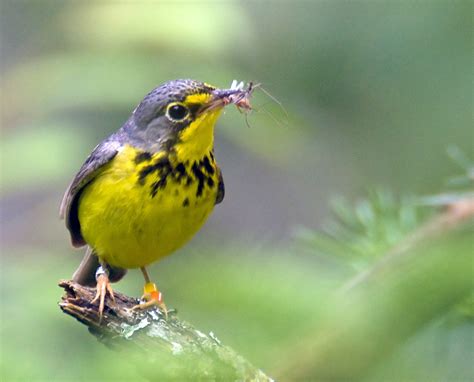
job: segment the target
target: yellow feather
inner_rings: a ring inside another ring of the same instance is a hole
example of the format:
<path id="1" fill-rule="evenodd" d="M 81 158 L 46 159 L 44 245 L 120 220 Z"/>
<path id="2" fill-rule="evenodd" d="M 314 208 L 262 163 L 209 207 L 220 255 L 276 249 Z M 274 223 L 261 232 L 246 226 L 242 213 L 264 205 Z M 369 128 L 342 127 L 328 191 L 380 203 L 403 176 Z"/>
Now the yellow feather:
<path id="1" fill-rule="evenodd" d="M 192 176 L 193 183 L 184 178 L 180 180 L 169 177 L 164 187 L 158 189 L 153 197 L 150 191 L 159 178 L 159 172 L 153 172 L 140 184 L 140 170 L 164 158 L 165 154 L 161 152 L 154 154 L 149 161 L 137 164 L 135 159 L 139 150 L 129 145 L 125 146 L 117 155 L 89 185 L 85 187 L 79 201 L 79 218 L 81 225 L 81 232 L 88 244 L 95 249 L 99 257 L 110 265 L 122 268 L 133 268 L 142 267 L 170 254 L 188 241 L 204 223 L 213 209 L 217 194 L 218 172 L 213 159 L 211 164 L 215 170 L 206 175 L 211 185 L 202 188 L 202 193 L 198 196 L 198 181 L 193 174 L 192 165 L 210 153 L 213 146 L 214 125 L 221 111 L 217 109 L 203 114 L 180 134 L 180 143 L 175 146 L 175 155 L 167 157 L 173 167 L 180 163 L 186 163 L 186 173 Z"/>

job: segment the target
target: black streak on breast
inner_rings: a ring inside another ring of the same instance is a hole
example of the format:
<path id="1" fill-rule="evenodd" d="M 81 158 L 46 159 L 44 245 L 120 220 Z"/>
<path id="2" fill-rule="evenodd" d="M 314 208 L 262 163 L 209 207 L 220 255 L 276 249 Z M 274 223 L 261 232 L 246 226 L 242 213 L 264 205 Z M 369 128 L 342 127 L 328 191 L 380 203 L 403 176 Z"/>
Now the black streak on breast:
<path id="1" fill-rule="evenodd" d="M 165 187 L 167 183 L 167 178 L 172 172 L 172 168 L 171 164 L 167 158 L 161 158 L 153 163 L 144 167 L 140 170 L 138 178 L 138 183 L 144 186 L 147 176 L 154 173 L 157 173 L 159 179 L 151 185 L 151 189 L 150 193 L 153 198 L 159 189 Z"/>
<path id="2" fill-rule="evenodd" d="M 160 189 L 164 189 L 168 183 L 169 177 L 180 184 L 182 180 L 186 180 L 184 184 L 187 187 L 191 186 L 193 182 L 197 182 L 196 197 L 202 197 L 205 186 L 212 188 L 215 186 L 215 181 L 212 176 L 216 173 L 216 169 L 213 155 L 211 151 L 210 158 L 206 155 L 202 160 L 193 162 L 193 163 L 188 174 L 189 162 L 179 163 L 173 166 L 167 157 L 163 157 L 156 160 L 156 161 L 145 166 L 139 171 L 138 178 L 138 183 L 143 186 L 146 183 L 146 179 L 149 175 L 156 174 L 157 180 L 151 184 L 150 195 L 154 198 Z M 134 160 L 137 164 L 145 161 L 149 162 L 152 158 L 149 153 L 143 152 L 136 155 Z M 183 203 L 184 208 L 189 205 L 189 200 L 185 199 Z M 219 190 L 221 186 L 219 183 Z"/>
<path id="3" fill-rule="evenodd" d="M 150 161 L 152 157 L 152 155 L 148 152 L 138 152 L 134 160 L 135 164 L 139 164 L 145 161 Z"/>
<path id="4" fill-rule="evenodd" d="M 198 182 L 198 185 L 196 195 L 198 197 L 202 196 L 204 185 L 206 178 L 205 174 L 202 171 L 198 163 L 199 162 L 194 162 L 192 167 L 192 171 Z"/>
<path id="5" fill-rule="evenodd" d="M 203 160 L 200 162 L 207 172 L 208 174 L 213 175 L 215 171 L 214 167 L 212 166 L 208 157 L 206 155 Z"/>

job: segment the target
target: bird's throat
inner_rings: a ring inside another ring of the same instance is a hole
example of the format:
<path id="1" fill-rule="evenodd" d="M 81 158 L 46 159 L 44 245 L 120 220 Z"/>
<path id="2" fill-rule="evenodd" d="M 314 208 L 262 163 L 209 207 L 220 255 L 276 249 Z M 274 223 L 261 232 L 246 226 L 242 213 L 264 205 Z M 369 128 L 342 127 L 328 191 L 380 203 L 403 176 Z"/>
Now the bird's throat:
<path id="1" fill-rule="evenodd" d="M 215 109 L 217 110 L 206 113 L 199 117 L 186 128 L 179 133 L 178 141 L 174 148 L 177 158 L 179 162 L 191 161 L 200 159 L 212 151 L 214 143 L 214 126 L 222 110 L 220 109 Z"/>

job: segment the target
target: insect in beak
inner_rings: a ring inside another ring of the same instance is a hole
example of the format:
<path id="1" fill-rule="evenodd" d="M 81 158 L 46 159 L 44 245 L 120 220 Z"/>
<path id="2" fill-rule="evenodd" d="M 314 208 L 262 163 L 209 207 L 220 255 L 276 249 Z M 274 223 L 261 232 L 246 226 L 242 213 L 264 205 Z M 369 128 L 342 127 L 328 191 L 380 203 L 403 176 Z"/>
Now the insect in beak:
<path id="1" fill-rule="evenodd" d="M 231 85 L 230 89 L 217 89 L 213 92 L 213 96 L 209 104 L 205 106 L 205 110 L 209 110 L 217 108 L 226 106 L 230 104 L 234 104 L 241 111 L 247 112 L 253 109 L 250 103 L 250 98 L 255 88 L 259 86 L 258 84 L 256 85 L 251 82 L 248 83 L 246 88 L 244 90 L 244 82 L 238 82 L 234 80 Z"/>

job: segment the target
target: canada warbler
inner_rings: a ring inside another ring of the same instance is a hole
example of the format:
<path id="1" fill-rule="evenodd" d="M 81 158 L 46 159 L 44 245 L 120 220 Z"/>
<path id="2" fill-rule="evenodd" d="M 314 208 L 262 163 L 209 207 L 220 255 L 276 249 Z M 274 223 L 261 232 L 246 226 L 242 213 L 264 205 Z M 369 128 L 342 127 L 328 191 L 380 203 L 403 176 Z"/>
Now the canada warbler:
<path id="1" fill-rule="evenodd" d="M 136 307 L 160 306 L 167 313 L 162 297 L 155 284 L 151 282 L 145 267 L 157 260 L 170 254 L 184 244 L 196 233 L 206 220 L 216 204 L 224 199 L 224 182 L 213 152 L 214 126 L 225 105 L 233 103 L 239 108 L 250 109 L 249 100 L 252 84 L 245 90 L 243 84 L 234 82 L 230 89 L 219 89 L 208 84 L 191 80 L 174 80 L 163 84 L 147 94 L 121 128 L 103 141 L 92 151 L 67 189 L 59 211 L 70 233 L 73 246 L 78 247 L 87 245 L 87 252 L 72 278 L 78 283 L 91 286 L 97 285 L 97 293 L 92 302 L 99 301 L 99 312 L 102 316 L 106 294 L 113 298 L 113 292 L 110 283 L 120 280 L 129 268 L 140 268 L 145 279 L 143 303 Z"/>

